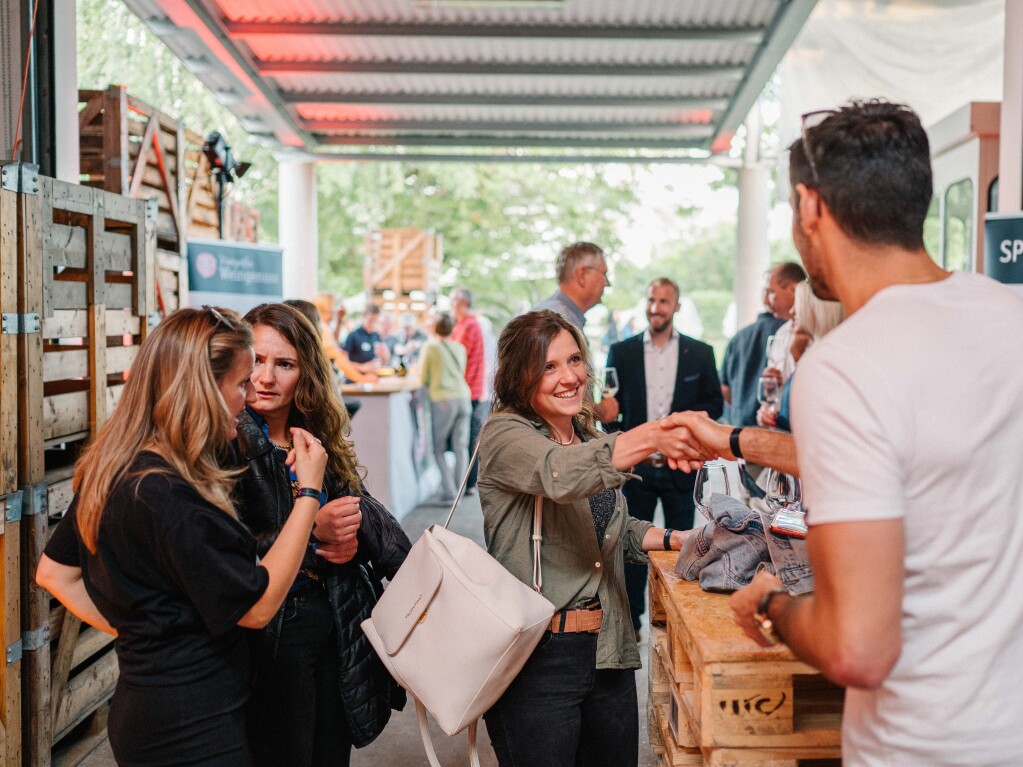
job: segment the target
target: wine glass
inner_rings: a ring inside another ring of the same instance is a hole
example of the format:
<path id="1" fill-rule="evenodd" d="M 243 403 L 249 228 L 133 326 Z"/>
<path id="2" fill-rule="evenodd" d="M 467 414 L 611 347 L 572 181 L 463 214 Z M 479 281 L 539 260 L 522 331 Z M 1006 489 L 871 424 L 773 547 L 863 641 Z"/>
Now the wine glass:
<path id="1" fill-rule="evenodd" d="M 797 477 L 771 468 L 767 474 L 765 485 L 765 502 L 769 510 L 765 515 L 765 529 L 782 535 L 796 537 L 805 537 L 807 530 L 804 513 L 801 508 L 801 483 Z"/>
<path id="2" fill-rule="evenodd" d="M 616 369 L 613 367 L 604 367 L 602 377 L 602 386 L 601 393 L 603 397 L 615 397 L 619 390 L 619 383 Z"/>
<path id="3" fill-rule="evenodd" d="M 778 402 L 780 395 L 780 385 L 777 378 L 773 375 L 761 375 L 758 380 L 757 393 L 757 400 L 761 405 L 768 404 L 773 405 Z"/>
<path id="4" fill-rule="evenodd" d="M 765 486 L 765 502 L 775 513 L 783 508 L 793 511 L 801 511 L 801 483 L 797 477 L 772 468 L 768 470 Z"/>
<path id="5" fill-rule="evenodd" d="M 767 511 L 761 510 L 761 516 L 768 548 L 776 572 L 789 594 L 797 595 L 814 589 L 814 578 L 805 539 L 807 532 L 804 513 L 801 509 L 801 484 L 797 477 L 771 468 L 767 474 L 765 485 Z"/>
<path id="6" fill-rule="evenodd" d="M 730 487 L 725 464 L 719 461 L 709 461 L 704 464 L 697 474 L 694 489 L 694 504 L 708 520 L 713 520 L 713 513 L 710 507 L 712 495 L 730 495 Z"/>

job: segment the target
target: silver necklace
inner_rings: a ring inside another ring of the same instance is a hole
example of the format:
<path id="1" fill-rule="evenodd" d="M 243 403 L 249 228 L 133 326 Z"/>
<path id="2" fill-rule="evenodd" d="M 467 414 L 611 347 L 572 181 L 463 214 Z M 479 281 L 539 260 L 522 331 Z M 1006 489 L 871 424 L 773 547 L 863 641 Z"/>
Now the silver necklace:
<path id="1" fill-rule="evenodd" d="M 550 434 L 549 439 L 560 446 L 569 446 L 575 441 L 575 435 L 574 430 L 568 441 L 562 441 L 556 431 L 552 428 L 549 428 Z"/>

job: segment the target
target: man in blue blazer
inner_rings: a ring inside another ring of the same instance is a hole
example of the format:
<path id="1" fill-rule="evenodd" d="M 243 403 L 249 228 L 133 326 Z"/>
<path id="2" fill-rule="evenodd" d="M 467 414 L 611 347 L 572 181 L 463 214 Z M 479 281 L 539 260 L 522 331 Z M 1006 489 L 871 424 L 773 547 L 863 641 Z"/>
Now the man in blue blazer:
<path id="1" fill-rule="evenodd" d="M 611 346 L 605 365 L 616 368 L 619 382 L 617 397 L 621 415 L 621 429 L 626 430 L 678 411 L 704 411 L 714 420 L 723 412 L 723 399 L 712 346 L 676 332 L 673 326 L 674 316 L 680 308 L 678 284 L 663 276 L 648 285 L 646 313 L 649 328 L 643 333 Z M 666 528 L 686 530 L 693 527 L 695 474 L 671 470 L 662 455 L 654 454 L 635 466 L 634 471 L 640 478 L 628 481 L 623 489 L 632 517 L 652 521 L 658 499 L 662 503 Z M 645 566 L 625 564 L 625 575 L 634 627 L 639 630 L 641 616 L 645 610 L 647 571 Z"/>

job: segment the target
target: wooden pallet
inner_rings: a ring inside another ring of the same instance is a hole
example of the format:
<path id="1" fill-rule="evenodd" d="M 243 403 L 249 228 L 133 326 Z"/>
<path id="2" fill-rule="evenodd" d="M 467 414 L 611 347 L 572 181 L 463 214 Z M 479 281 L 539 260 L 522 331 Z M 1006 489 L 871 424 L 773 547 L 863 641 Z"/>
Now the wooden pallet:
<path id="1" fill-rule="evenodd" d="M 697 746 L 717 754 L 708 764 L 752 764 L 738 760 L 755 751 L 765 758 L 790 760 L 839 758 L 843 690 L 824 679 L 815 669 L 795 659 L 786 647 L 760 648 L 735 626 L 726 596 L 706 593 L 697 584 L 681 581 L 674 575 L 674 554 L 651 553 L 651 612 L 663 611 L 666 618 L 664 639 L 650 646 L 670 680 L 670 698 L 662 710 L 673 744 L 681 748 Z"/>
<path id="2" fill-rule="evenodd" d="M 98 724 L 116 682 L 117 667 L 109 636 L 87 629 L 35 585 L 34 574 L 50 533 L 70 502 L 72 466 L 82 446 L 105 421 L 121 394 L 127 372 L 148 329 L 147 317 L 154 304 L 155 215 L 153 205 L 117 194 L 34 176 L 30 191 L 0 193 L 0 221 L 8 222 L 8 205 L 16 206 L 17 237 L 3 237 L 4 277 L 17 276 L 17 310 L 26 324 L 35 316 L 35 326 L 1 338 L 16 343 L 18 388 L 15 420 L 16 450 L 3 441 L 4 475 L 15 471 L 22 498 L 21 525 L 5 525 L 5 539 L 19 530 L 22 541 L 20 579 L 22 680 L 19 698 L 24 721 L 7 730 L 7 742 L 23 732 L 24 766 L 44 767 L 50 763 L 54 743 L 83 732 L 94 739 L 103 728 Z M 9 240 L 14 238 L 15 268 L 8 270 Z M 76 741 L 62 753 L 66 754 L 87 754 Z M 0 169 L 30 175 L 25 165 Z M 18 566 L 18 556 L 7 555 L 8 570 Z"/>
<path id="3" fill-rule="evenodd" d="M 440 271 L 443 258 L 443 238 L 430 231 L 411 228 L 393 228 L 370 231 L 364 238 L 364 286 L 372 301 L 382 306 L 385 312 L 412 313 L 424 318 L 440 290 Z"/>
<path id="4" fill-rule="evenodd" d="M 166 314 L 182 305 L 181 296 L 187 293 L 186 243 L 189 238 L 219 238 L 215 193 L 209 163 L 202 151 L 204 137 L 188 129 L 178 120 L 129 95 L 124 86 L 111 86 L 105 90 L 79 90 L 80 164 L 86 185 L 134 198 L 152 200 L 156 208 L 156 274 L 158 310 Z M 259 213 L 236 202 L 224 200 L 224 240 L 258 242 Z"/>

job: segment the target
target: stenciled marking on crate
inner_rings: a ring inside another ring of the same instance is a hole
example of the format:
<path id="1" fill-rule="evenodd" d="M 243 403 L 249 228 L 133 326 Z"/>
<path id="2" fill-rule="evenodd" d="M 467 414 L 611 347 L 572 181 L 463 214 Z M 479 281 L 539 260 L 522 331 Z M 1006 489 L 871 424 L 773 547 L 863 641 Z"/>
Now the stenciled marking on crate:
<path id="1" fill-rule="evenodd" d="M 745 698 L 734 698 L 718 700 L 718 705 L 723 712 L 739 716 L 746 714 L 757 714 L 769 717 L 777 713 L 784 705 L 788 698 L 787 694 L 783 692 L 778 697 L 760 694 Z"/>

